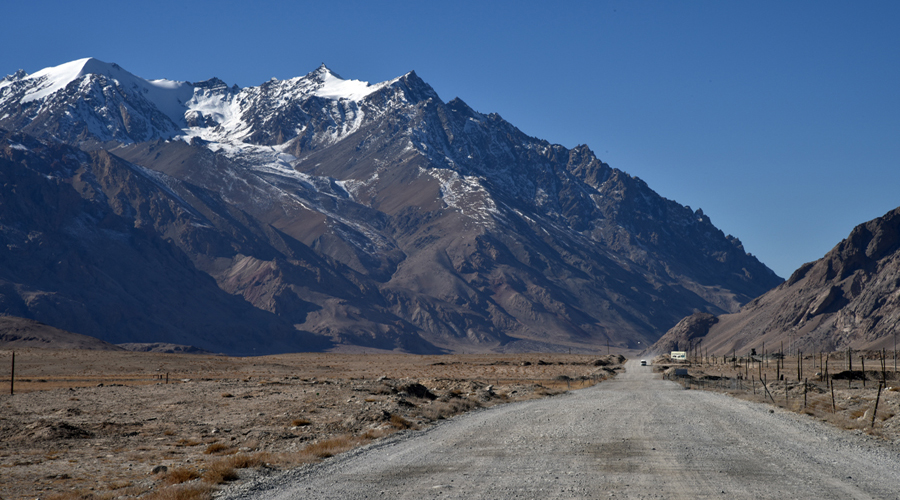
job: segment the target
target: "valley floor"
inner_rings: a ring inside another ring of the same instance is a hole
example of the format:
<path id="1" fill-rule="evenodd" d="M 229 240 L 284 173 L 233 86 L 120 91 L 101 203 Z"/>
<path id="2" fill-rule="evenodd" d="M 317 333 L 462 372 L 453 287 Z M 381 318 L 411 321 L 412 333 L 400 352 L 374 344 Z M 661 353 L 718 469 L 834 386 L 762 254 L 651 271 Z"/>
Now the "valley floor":
<path id="1" fill-rule="evenodd" d="M 620 357 L 548 354 L 422 356 L 395 354 L 292 354 L 251 358 L 100 351 L 27 349 L 16 351 L 13 395 L 8 390 L 11 351 L 0 351 L 2 390 L 0 402 L 0 499 L 185 498 L 208 498 L 219 486 L 246 476 L 309 463 L 397 432 L 423 428 L 456 414 L 501 403 L 541 397 L 589 385 L 612 375 L 622 361 Z"/>

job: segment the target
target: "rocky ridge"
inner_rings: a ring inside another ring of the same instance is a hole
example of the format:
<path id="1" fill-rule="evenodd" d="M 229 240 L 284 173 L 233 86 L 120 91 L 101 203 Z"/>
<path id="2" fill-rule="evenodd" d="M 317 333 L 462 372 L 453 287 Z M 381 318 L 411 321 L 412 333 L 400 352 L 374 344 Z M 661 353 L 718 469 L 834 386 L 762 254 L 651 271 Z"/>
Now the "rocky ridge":
<path id="1" fill-rule="evenodd" d="M 761 352 L 762 343 L 767 343 L 769 353 L 783 345 L 785 350 L 796 353 L 798 349 L 806 353 L 840 351 L 848 348 L 865 350 L 894 349 L 895 333 L 900 319 L 900 207 L 854 228 L 848 236 L 819 260 L 805 264 L 795 271 L 787 281 L 749 303 L 736 313 L 719 316 L 715 322 L 702 322 L 691 336 L 700 338 L 710 353 L 743 352 L 754 348 Z M 663 353 L 678 334 L 678 326 L 669 331 L 654 347 Z M 697 323 L 699 314 L 678 324 Z"/>

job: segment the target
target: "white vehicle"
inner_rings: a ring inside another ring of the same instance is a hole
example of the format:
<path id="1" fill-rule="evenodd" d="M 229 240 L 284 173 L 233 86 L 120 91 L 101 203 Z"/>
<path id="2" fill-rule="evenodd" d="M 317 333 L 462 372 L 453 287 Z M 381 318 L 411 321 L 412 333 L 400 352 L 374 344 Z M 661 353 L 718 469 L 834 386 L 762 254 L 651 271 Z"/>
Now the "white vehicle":
<path id="1" fill-rule="evenodd" d="M 640 362 L 641 364 L 641 366 L 647 366 L 647 361 L 642 359 Z"/>

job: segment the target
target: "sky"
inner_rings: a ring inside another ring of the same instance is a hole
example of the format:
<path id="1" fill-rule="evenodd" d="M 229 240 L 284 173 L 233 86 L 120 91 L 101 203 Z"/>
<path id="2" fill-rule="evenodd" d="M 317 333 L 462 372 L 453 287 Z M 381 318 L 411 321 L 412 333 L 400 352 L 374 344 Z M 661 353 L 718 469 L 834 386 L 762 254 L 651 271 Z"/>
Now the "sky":
<path id="1" fill-rule="evenodd" d="M 803 263 L 818 259 L 847 236 L 853 227 L 900 206 L 900 7 L 897 1 L 585 1 L 581 2 L 511 1 L 348 1 L 156 1 L 152 2 L 31 0 L 3 6 L 6 21 L 0 33 L 0 74 L 36 70 L 89 56 L 116 64 L 143 78 L 200 81 L 215 77 L 243 87 L 308 74 L 323 62 L 341 77 L 379 83 L 415 70 L 446 102 L 458 96 L 478 112 L 498 114 L 527 134 L 569 147 L 586 143 L 605 163 L 642 179 L 662 196 L 703 211 L 719 229 L 740 239 L 747 250 L 785 279 Z"/>

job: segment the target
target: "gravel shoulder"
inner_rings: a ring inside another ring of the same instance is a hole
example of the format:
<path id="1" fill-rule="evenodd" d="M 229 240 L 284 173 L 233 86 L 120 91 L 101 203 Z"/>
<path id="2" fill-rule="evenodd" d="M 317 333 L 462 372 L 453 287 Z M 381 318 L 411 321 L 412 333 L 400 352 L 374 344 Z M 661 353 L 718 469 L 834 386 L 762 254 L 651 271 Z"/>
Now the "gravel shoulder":
<path id="1" fill-rule="evenodd" d="M 551 398 L 504 405 L 459 416 L 424 431 L 407 433 L 331 459 L 323 463 L 236 485 L 219 496 L 226 499 L 375 498 L 800 498 L 836 499 L 897 498 L 900 490 L 900 447 L 858 433 L 843 431 L 805 416 L 709 392 L 685 390 L 631 361 L 625 373 L 598 386 Z"/>

